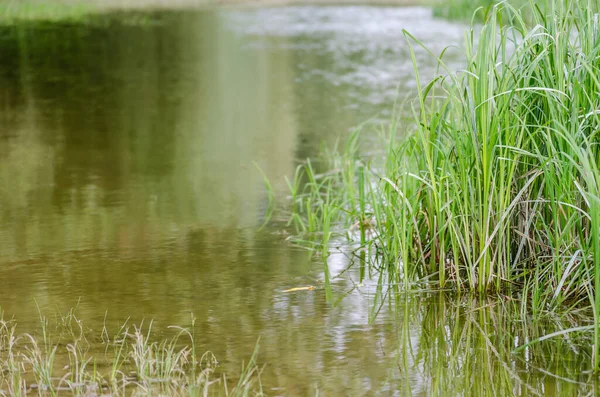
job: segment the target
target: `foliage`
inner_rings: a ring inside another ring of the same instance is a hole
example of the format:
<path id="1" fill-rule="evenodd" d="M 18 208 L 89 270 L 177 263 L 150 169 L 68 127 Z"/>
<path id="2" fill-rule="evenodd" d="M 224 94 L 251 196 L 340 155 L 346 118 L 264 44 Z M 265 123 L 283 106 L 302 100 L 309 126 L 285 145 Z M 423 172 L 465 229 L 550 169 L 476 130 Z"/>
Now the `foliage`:
<path id="1" fill-rule="evenodd" d="M 520 7 L 527 9 L 530 4 L 527 0 L 446 0 L 434 5 L 433 10 L 434 16 L 454 20 L 467 20 L 471 19 L 480 22 L 485 20 L 487 13 L 491 10 L 493 6 L 502 2 L 506 2 L 510 4 L 514 7 Z M 535 0 L 533 4 L 538 5 L 544 1 Z"/>
<path id="2" fill-rule="evenodd" d="M 456 73 L 444 65 L 444 53 L 436 57 L 443 73 L 426 84 L 420 80 L 416 58 L 412 51 L 419 96 L 413 104 L 414 128 L 397 142 L 392 138 L 384 167 L 375 167 L 357 158 L 355 138 L 344 153 L 333 160 L 331 174 L 316 177 L 309 164 L 297 172 L 309 176 L 303 192 L 293 189 L 296 212 L 291 219 L 299 231 L 330 230 L 332 225 L 345 225 L 339 230 L 368 250 L 371 264 L 383 272 L 387 283 L 406 286 L 426 282 L 443 289 L 449 285 L 482 293 L 516 288 L 522 292 L 527 309 L 537 318 L 555 309 L 593 306 L 596 317 L 600 314 L 600 215 L 600 150 L 598 146 L 600 73 L 600 38 L 598 5 L 592 1 L 549 0 L 540 7 L 530 2 L 532 12 L 525 21 L 523 12 L 505 3 L 490 7 L 483 27 L 472 28 L 465 42 L 466 68 Z M 394 136 L 403 124 L 393 121 L 389 135 Z M 423 45 L 406 31 L 406 37 L 411 46 Z M 331 239 L 330 231 L 321 236 L 321 248 Z M 600 346 L 600 330 L 595 327 L 595 346 Z M 600 354 L 595 354 L 594 369 L 600 369 Z M 351 231 L 356 228 L 362 232 L 359 238 Z"/>
<path id="3" fill-rule="evenodd" d="M 54 1 L 16 0 L 0 1 L 0 24 L 4 25 L 18 22 L 29 21 L 39 21 L 80 20 L 88 16 L 90 12 L 94 11 L 94 7 L 87 2 L 81 1 L 66 3 L 61 3 Z"/>
<path id="4" fill-rule="evenodd" d="M 40 315 L 41 325 L 41 337 L 30 334 L 17 334 L 17 322 L 0 319 L 0 395 L 23 396 L 35 391 L 40 395 L 54 396 L 66 392 L 75 395 L 111 395 L 115 396 L 134 395 L 211 396 L 255 396 L 262 395 L 257 364 L 258 343 L 250 360 L 243 368 L 236 383 L 230 383 L 224 375 L 219 375 L 217 359 L 209 352 L 197 357 L 194 332 L 194 318 L 190 328 L 168 327 L 176 333 L 173 337 L 157 341 L 152 333 L 153 323 L 136 325 L 124 324 L 112 335 L 105 326 L 100 335 L 88 335 L 82 323 L 71 309 L 53 328 L 44 316 Z M 90 336 L 102 341 L 105 351 L 94 351 Z"/>

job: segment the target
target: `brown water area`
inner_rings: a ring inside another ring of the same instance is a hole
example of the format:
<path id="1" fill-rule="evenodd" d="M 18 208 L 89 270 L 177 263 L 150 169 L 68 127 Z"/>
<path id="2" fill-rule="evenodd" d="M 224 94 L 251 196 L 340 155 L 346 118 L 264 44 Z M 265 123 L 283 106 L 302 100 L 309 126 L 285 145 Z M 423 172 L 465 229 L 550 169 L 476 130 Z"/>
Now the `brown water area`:
<path id="1" fill-rule="evenodd" d="M 0 28 L 0 305 L 6 318 L 16 317 L 21 331 L 33 331 L 39 326 L 38 308 L 49 317 L 77 306 L 77 314 L 91 332 L 152 319 L 159 338 L 169 325 L 188 326 L 193 313 L 199 350 L 212 350 L 226 372 L 236 374 L 260 338 L 259 363 L 265 366 L 261 378 L 266 395 L 414 396 L 447 395 L 594 395 L 594 379 L 589 372 L 589 351 L 562 339 L 514 354 L 511 349 L 546 333 L 577 325 L 577 319 L 558 320 L 537 328 L 513 318 L 519 302 L 461 298 L 434 293 L 410 293 L 389 301 L 374 315 L 373 299 L 376 281 L 360 281 L 350 253 L 336 250 L 329 259 L 336 304 L 326 302 L 322 288 L 323 264 L 286 240 L 285 225 L 277 219 L 261 230 L 269 200 L 258 165 L 272 182 L 279 204 L 285 208 L 287 194 L 284 177 L 293 178 L 295 167 L 309 156 L 323 172 L 319 157 L 321 144 L 331 148 L 337 140 L 343 143 L 356 125 L 369 121 L 363 140 L 366 148 L 378 148 L 377 127 L 391 118 L 396 100 L 416 90 L 409 50 L 402 29 L 408 30 L 436 52 L 461 42 L 466 26 L 432 18 L 429 8 L 301 6 L 248 9 L 121 11 L 104 14 L 85 22 L 29 22 Z M 423 79 L 435 76 L 435 64 L 423 49 L 415 48 Z M 286 289 L 315 284 L 315 290 L 284 293 Z"/>

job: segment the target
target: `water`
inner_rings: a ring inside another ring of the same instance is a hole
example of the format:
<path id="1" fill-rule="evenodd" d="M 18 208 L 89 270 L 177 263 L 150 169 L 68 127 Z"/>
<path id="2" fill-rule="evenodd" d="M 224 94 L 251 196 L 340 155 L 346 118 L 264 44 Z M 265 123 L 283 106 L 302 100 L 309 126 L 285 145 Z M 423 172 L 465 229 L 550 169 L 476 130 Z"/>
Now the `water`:
<path id="1" fill-rule="evenodd" d="M 348 136 L 355 126 L 368 120 L 373 126 L 390 118 L 398 98 L 415 91 L 410 54 L 402 29 L 408 30 L 436 52 L 461 42 L 465 26 L 432 19 L 430 10 L 417 8 L 345 7 L 299 7 L 240 11 L 190 11 L 110 14 L 85 23 L 28 24 L 0 30 L 0 303 L 6 317 L 15 316 L 22 331 L 38 328 L 38 308 L 50 315 L 77 306 L 77 314 L 92 331 L 151 318 L 159 330 L 171 325 L 189 325 L 191 312 L 196 316 L 199 348 L 212 350 L 227 373 L 236 374 L 261 337 L 259 362 L 266 365 L 261 379 L 268 395 L 324 395 L 583 395 L 594 392 L 589 366 L 589 348 L 567 341 L 538 345 L 521 354 L 510 353 L 517 345 L 558 329 L 581 325 L 581 319 L 558 320 L 537 328 L 512 319 L 519 302 L 481 301 L 429 293 L 407 295 L 373 317 L 373 285 L 360 285 L 354 268 L 334 280 L 337 305 L 326 303 L 323 290 L 283 293 L 284 289 L 322 283 L 322 265 L 286 240 L 279 224 L 260 230 L 269 200 L 257 164 L 272 182 L 280 200 L 285 198 L 284 176 L 292 177 L 299 160 L 318 156 L 321 143 L 329 147 Z M 415 49 L 424 79 L 435 75 L 434 63 L 422 49 Z M 329 259 L 334 276 L 352 265 L 351 258 L 339 252 Z M 377 147 L 375 134 L 365 135 L 367 146 Z"/>

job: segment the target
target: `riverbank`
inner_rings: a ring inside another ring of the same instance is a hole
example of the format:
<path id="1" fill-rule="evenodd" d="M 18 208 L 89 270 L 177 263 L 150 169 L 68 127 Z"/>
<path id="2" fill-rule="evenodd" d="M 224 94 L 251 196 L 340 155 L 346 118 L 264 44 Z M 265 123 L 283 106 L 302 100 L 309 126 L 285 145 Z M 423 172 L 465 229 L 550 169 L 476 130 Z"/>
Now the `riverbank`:
<path id="1" fill-rule="evenodd" d="M 92 0 L 88 1 L 76 0 L 27 0 L 23 1 L 3 0 L 0 3 L 0 19 L 34 19 L 48 17 L 53 19 L 61 17 L 70 17 L 91 12 L 102 12 L 123 9 L 167 9 L 198 8 L 202 9 L 220 7 L 252 8 L 261 7 L 271 7 L 295 5 L 361 5 L 384 6 L 409 6 L 433 4 L 432 2 L 413 0 L 373 0 L 369 1 L 353 0 L 216 0 Z"/>
<path id="2" fill-rule="evenodd" d="M 205 10 L 219 8 L 234 8 L 238 9 L 266 7 L 277 7 L 297 5 L 359 5 L 382 6 L 412 6 L 433 4 L 433 2 L 413 0 L 376 0 L 372 1 L 350 0 L 214 0 L 94 0 L 87 1 L 77 0 L 26 0 L 22 1 L 8 0 L 0 0 L 0 24 L 10 24 L 17 21 L 49 20 L 53 21 L 73 19 L 79 20 L 93 14 L 122 10 L 144 10 L 148 11 L 166 9 L 192 9 Z"/>
<path id="3" fill-rule="evenodd" d="M 319 4 L 328 5 L 386 5 L 390 6 L 397 5 L 407 6 L 412 5 L 421 5 L 432 4 L 432 1 L 406 0 L 299 0 L 91 0 L 87 1 L 77 0 L 28 0 L 24 1 L 6 0 L 1 0 L 0 4 L 18 7 L 25 5 L 50 5 L 73 6 L 92 6 L 100 8 L 150 8 L 155 7 L 162 8 L 185 7 L 228 6 L 229 5 L 254 7 L 261 6 L 304 5 L 315 5 Z"/>

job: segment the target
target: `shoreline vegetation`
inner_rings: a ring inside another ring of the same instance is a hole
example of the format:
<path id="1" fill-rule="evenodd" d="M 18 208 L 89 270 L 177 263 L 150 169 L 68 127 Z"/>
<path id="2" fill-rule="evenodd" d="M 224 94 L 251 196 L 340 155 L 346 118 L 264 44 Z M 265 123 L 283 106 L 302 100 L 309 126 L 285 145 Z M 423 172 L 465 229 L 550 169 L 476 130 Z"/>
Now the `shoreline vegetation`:
<path id="1" fill-rule="evenodd" d="M 589 346 L 591 336 L 580 333 L 568 338 L 560 338 L 563 329 L 587 321 L 575 314 L 567 319 L 551 318 L 547 324 L 532 324 L 521 319 L 519 302 L 511 299 L 503 302 L 492 298 L 431 292 L 422 294 L 407 294 L 396 302 L 395 313 L 399 330 L 397 347 L 388 352 L 393 357 L 389 375 L 392 379 L 401 381 L 397 390 L 404 395 L 415 394 L 415 390 L 434 396 L 461 395 L 497 395 L 511 395 L 515 390 L 523 390 L 523 395 L 542 396 L 546 390 L 554 390 L 557 395 L 594 395 L 596 375 L 589 370 L 590 349 L 579 346 Z M 63 315 L 57 314 L 52 321 L 40 314 L 40 326 L 32 333 L 17 333 L 18 320 L 0 320 L 0 396 L 23 396 L 28 395 L 51 396 L 71 395 L 94 396 L 254 396 L 273 395 L 274 390 L 294 392 L 262 381 L 264 365 L 257 364 L 260 347 L 258 341 L 252 354 L 237 373 L 225 373 L 213 353 L 197 351 L 194 317 L 187 328 L 174 326 L 158 330 L 151 322 L 136 325 L 126 323 L 117 327 L 105 326 L 96 332 L 91 332 L 77 315 L 75 308 Z M 527 352 L 514 350 L 516 340 L 528 340 Z M 533 343 L 546 338 L 557 337 L 553 343 Z M 422 377 L 423 383 L 414 384 L 414 373 Z M 317 386 L 314 395 L 321 395 Z M 416 300 L 427 303 L 414 305 Z"/>
<path id="2" fill-rule="evenodd" d="M 484 24 L 470 28 L 464 44 L 465 69 L 455 72 L 446 67 L 443 54 L 429 53 L 439 64 L 439 74 L 431 81 L 422 81 L 413 48 L 423 45 L 409 32 L 404 32 L 411 51 L 418 94 L 410 106 L 413 119 L 408 122 L 400 117 L 391 121 L 385 165 L 380 166 L 359 155 L 357 132 L 340 155 L 330 154 L 330 173 L 316 176 L 310 162 L 300 166 L 290 186 L 292 207 L 289 225 L 295 227 L 299 243 L 312 247 L 323 260 L 327 295 L 332 294 L 327 259 L 332 239 L 344 238 L 361 262 L 361 277 L 366 269 L 379 280 L 379 303 L 388 295 L 422 287 L 508 295 L 519 298 L 522 315 L 540 319 L 552 314 L 586 310 L 593 314 L 595 326 L 573 328 L 562 332 L 594 332 L 593 370 L 600 371 L 600 135 L 600 98 L 600 34 L 598 5 L 595 1 L 535 0 L 518 9 L 504 2 L 484 10 Z"/>
<path id="3" fill-rule="evenodd" d="M 217 358 L 210 352 L 197 352 L 195 340 L 195 320 L 192 316 L 190 328 L 175 326 L 168 327 L 172 337 L 163 339 L 155 337 L 152 322 L 137 325 L 125 323 L 113 332 L 105 326 L 99 334 L 90 334 L 75 314 L 75 308 L 51 324 L 47 318 L 40 314 L 41 329 L 35 334 L 17 333 L 17 321 L 0 318 L 0 396 L 23 396 L 33 393 L 46 396 L 68 395 L 105 395 L 118 396 L 135 395 L 208 396 L 261 396 L 260 369 L 257 365 L 259 346 L 257 342 L 253 353 L 241 370 L 231 378 L 221 372 Z"/>
<path id="4" fill-rule="evenodd" d="M 0 0 L 0 24 L 12 24 L 25 21 L 67 21 L 71 20 L 80 21 L 95 14 L 120 10 L 139 11 L 166 9 L 184 9 L 195 8 L 199 9 L 226 8 L 246 8 L 269 7 L 300 5 L 357 5 L 390 6 L 425 6 L 433 4 L 427 1 L 411 0 L 378 0 L 366 2 L 362 0 Z"/>

